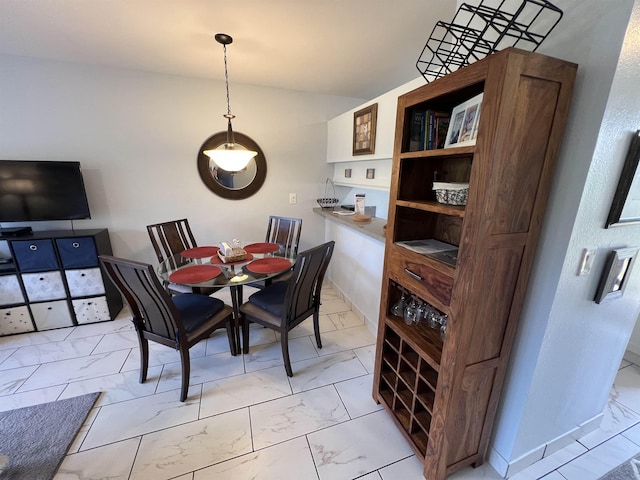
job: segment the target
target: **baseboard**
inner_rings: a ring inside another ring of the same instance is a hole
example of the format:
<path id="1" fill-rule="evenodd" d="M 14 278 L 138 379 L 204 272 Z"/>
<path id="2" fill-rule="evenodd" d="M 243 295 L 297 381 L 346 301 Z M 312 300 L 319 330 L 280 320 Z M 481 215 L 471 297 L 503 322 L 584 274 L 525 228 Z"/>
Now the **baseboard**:
<path id="1" fill-rule="evenodd" d="M 628 361 L 636 365 L 640 365 L 640 355 L 637 354 L 629 350 L 626 350 L 624 354 L 623 359 Z"/>
<path id="2" fill-rule="evenodd" d="M 605 413 L 600 413 L 577 427 L 533 449 L 514 460 L 510 461 L 505 460 L 497 451 L 492 448 L 490 449 L 488 461 L 497 472 L 504 478 L 510 478 L 540 460 L 553 454 L 577 441 L 582 437 L 594 431 L 601 425 Z"/>
<path id="3" fill-rule="evenodd" d="M 338 295 L 351 309 L 354 314 L 359 318 L 363 320 L 369 331 L 375 336 L 377 336 L 377 318 L 375 322 L 368 318 L 351 300 L 334 282 L 329 279 L 325 279 L 325 281 Z"/>

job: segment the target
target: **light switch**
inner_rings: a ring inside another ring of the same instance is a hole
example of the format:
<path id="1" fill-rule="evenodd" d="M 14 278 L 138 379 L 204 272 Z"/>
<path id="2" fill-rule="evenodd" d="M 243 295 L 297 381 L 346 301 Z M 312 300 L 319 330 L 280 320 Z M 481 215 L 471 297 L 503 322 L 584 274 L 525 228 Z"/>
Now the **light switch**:
<path id="1" fill-rule="evenodd" d="M 580 263 L 578 274 L 580 276 L 589 274 L 592 268 L 594 261 L 596 255 L 597 249 L 593 248 L 594 249 L 585 248 L 583 251 L 582 259 Z"/>
<path id="2" fill-rule="evenodd" d="M 289 203 L 292 204 L 296 204 L 297 202 L 297 194 L 295 193 L 290 193 L 289 196 Z"/>

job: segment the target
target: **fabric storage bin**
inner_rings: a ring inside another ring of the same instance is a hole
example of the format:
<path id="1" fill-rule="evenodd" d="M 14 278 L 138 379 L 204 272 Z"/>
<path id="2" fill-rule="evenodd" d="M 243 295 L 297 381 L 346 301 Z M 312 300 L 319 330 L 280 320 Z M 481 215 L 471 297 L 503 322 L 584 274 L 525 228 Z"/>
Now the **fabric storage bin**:
<path id="1" fill-rule="evenodd" d="M 100 267 L 96 267 L 94 268 L 75 270 L 66 270 L 65 273 L 70 295 L 73 297 L 77 297 L 105 294 L 105 289 Z"/>
<path id="2" fill-rule="evenodd" d="M 469 183 L 459 183 L 437 182 L 433 182 L 433 189 L 436 194 L 436 200 L 440 203 L 451 205 L 466 205 L 468 199 L 469 187 Z"/>
<path id="3" fill-rule="evenodd" d="M 94 297 L 83 299 L 77 299 L 71 300 L 77 323 L 80 324 L 90 323 L 111 320 L 111 318 L 106 299 L 106 297 L 103 296 L 99 297 Z"/>
<path id="4" fill-rule="evenodd" d="M 62 299 L 67 296 L 60 271 L 51 271 L 49 272 L 31 273 L 23 274 L 22 279 L 29 302 L 33 302 Z"/>
<path id="5" fill-rule="evenodd" d="M 17 275 L 8 275 L 4 276 L 0 276 L 0 305 L 7 305 L 25 303 L 25 299 L 21 289 Z"/>
<path id="6" fill-rule="evenodd" d="M 93 237 L 75 237 L 73 238 L 62 238 L 56 239 L 56 242 L 63 268 L 78 268 L 95 266 L 99 265 L 98 257 Z"/>
<path id="7" fill-rule="evenodd" d="M 14 253 L 14 257 L 18 265 L 20 271 L 24 272 L 33 271 L 53 270 L 59 267 L 52 240 L 48 239 L 42 240 L 30 240 L 12 241 L 11 243 Z"/>
<path id="8" fill-rule="evenodd" d="M 35 331 L 28 308 L 26 305 L 0 309 L 0 335 L 8 335 Z"/>
<path id="9" fill-rule="evenodd" d="M 73 322 L 67 299 L 42 303 L 32 303 L 30 306 L 33 316 L 34 322 L 38 330 L 43 330 L 73 326 Z"/>

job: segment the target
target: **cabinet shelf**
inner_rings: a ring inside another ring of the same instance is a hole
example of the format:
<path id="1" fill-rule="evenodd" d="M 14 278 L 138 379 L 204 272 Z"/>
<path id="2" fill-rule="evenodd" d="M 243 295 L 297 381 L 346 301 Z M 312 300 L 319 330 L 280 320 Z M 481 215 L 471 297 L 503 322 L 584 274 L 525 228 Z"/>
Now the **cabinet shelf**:
<path id="1" fill-rule="evenodd" d="M 382 403 L 423 464 L 426 479 L 441 480 L 463 466 L 482 463 L 487 452 L 508 359 L 527 287 L 526 283 L 534 258 L 522 252 L 535 251 L 549 187 L 567 116 L 577 65 L 511 47 L 398 97 L 394 151 L 373 390 L 375 398 Z M 415 143 L 416 126 L 423 109 L 446 112 L 483 92 L 476 145 L 430 150 L 408 151 Z M 432 329 L 424 322 L 406 325 L 403 318 L 390 314 L 402 295 L 413 296 L 446 314 L 447 326 L 444 342 L 438 329 Z M 437 203 L 432 182 L 468 182 L 470 194 L 465 207 Z M 418 253 L 398 243 L 430 239 L 451 245 L 462 254 L 460 262 Z"/>
<path id="2" fill-rule="evenodd" d="M 440 362 L 442 354 L 443 342 L 440 336 L 439 330 L 432 329 L 423 323 L 409 325 L 405 324 L 403 320 L 392 317 L 387 317 L 386 324 L 400 335 L 409 346 L 417 352 L 421 359 L 425 361 L 437 372 L 440 370 Z"/>
<path id="3" fill-rule="evenodd" d="M 453 147 L 427 150 L 405 151 L 400 154 L 399 159 L 420 159 L 451 158 L 462 156 L 468 156 L 473 154 L 475 150 L 475 146 L 471 146 Z"/>
<path id="4" fill-rule="evenodd" d="M 397 200 L 395 205 L 399 206 L 430 212 L 464 218 L 465 212 L 465 206 L 458 206 L 442 204 L 435 201 L 419 201 Z"/>

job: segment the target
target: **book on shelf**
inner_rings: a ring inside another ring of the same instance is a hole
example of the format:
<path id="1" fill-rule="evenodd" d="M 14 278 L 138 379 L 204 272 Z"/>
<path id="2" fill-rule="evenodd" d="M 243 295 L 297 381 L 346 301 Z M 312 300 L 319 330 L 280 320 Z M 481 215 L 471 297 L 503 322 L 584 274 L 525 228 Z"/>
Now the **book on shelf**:
<path id="1" fill-rule="evenodd" d="M 450 117 L 448 113 L 436 111 L 431 109 L 415 109 L 412 113 L 411 119 L 409 141 L 409 151 L 431 150 L 437 148 L 442 148 L 444 145 Z"/>

